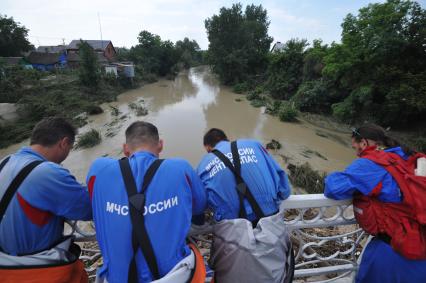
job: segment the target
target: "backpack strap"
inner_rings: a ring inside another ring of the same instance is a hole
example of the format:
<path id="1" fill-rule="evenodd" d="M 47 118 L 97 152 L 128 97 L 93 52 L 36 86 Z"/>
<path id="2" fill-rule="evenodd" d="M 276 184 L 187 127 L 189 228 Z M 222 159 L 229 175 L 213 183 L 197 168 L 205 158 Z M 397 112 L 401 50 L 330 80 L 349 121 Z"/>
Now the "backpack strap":
<path id="1" fill-rule="evenodd" d="M 9 161 L 10 157 L 11 156 L 6 157 L 0 164 L 0 173 L 1 171 L 8 161 Z"/>
<path id="2" fill-rule="evenodd" d="M 40 160 L 37 160 L 32 162 L 28 164 L 22 169 L 21 170 L 12 181 L 6 190 L 1 199 L 0 204 L 0 224 L 6 211 L 17 190 L 22 183 L 25 179 L 31 172 L 32 170 L 44 161 Z M 8 156 L 0 165 L 0 170 L 3 169 L 3 168 L 10 158 Z"/>
<path id="3" fill-rule="evenodd" d="M 165 160 L 161 159 L 156 159 L 150 166 L 146 172 L 144 178 L 142 188 L 140 193 L 138 193 L 134 177 L 132 173 L 128 158 L 124 158 L 119 161 L 122 176 L 124 181 L 129 203 L 129 209 L 132 226 L 132 243 L 134 251 L 131 262 L 129 266 L 128 278 L 128 282 L 138 282 L 136 260 L 136 251 L 140 248 L 144 256 L 152 275 L 155 280 L 160 278 L 158 266 L 154 251 L 148 234 L 145 226 L 144 217 L 145 194 L 146 190 L 160 165 Z"/>
<path id="4" fill-rule="evenodd" d="M 248 187 L 243 179 L 241 175 L 241 167 L 240 158 L 238 153 L 237 142 L 233 141 L 231 144 L 231 151 L 234 165 L 230 161 L 223 153 L 216 149 L 211 152 L 216 155 L 231 171 L 234 175 L 237 185 L 237 191 L 239 198 L 239 203 L 240 207 L 239 212 L 239 217 L 242 218 L 247 219 L 247 215 L 244 206 L 244 199 L 247 199 L 255 214 L 258 219 L 265 217 L 265 215 L 256 200 Z"/>

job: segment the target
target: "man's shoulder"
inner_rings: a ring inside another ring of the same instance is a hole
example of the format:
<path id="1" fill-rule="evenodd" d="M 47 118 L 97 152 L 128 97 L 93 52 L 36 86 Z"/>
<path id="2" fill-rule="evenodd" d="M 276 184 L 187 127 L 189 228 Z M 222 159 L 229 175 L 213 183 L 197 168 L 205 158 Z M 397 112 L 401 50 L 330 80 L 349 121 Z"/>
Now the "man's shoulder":
<path id="1" fill-rule="evenodd" d="M 95 174 L 100 173 L 115 165 L 119 166 L 118 165 L 118 160 L 108 157 L 100 157 L 95 160 L 90 167 L 89 172 L 90 175 L 94 175 Z"/>
<path id="2" fill-rule="evenodd" d="M 242 146 L 261 146 L 261 143 L 259 141 L 252 139 L 239 139 L 238 138 L 237 143 L 239 147 Z"/>
<path id="3" fill-rule="evenodd" d="M 162 166 L 167 169 L 170 170 L 177 169 L 175 168 L 186 169 L 192 169 L 192 167 L 188 161 L 182 158 L 168 158 L 164 160 Z"/>
<path id="4" fill-rule="evenodd" d="M 70 172 L 65 168 L 61 165 L 50 161 L 45 161 L 41 163 L 33 170 L 36 176 L 37 175 L 46 175 L 51 177 L 53 176 L 70 175 Z"/>

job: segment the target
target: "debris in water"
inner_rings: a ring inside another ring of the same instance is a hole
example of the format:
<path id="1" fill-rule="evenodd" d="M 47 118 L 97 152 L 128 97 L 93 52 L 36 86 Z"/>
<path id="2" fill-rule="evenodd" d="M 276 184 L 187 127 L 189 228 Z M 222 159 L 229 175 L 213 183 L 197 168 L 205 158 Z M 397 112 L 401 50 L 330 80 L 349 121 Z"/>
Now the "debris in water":
<path id="1" fill-rule="evenodd" d="M 282 146 L 280 142 L 274 139 L 272 139 L 271 142 L 267 143 L 266 145 L 266 149 L 271 150 L 278 150 L 282 148 Z"/>
<path id="2" fill-rule="evenodd" d="M 303 188 L 307 192 L 311 194 L 322 193 L 324 192 L 324 180 L 326 176 L 326 172 L 322 172 L 312 169 L 309 163 L 305 163 L 301 165 L 289 164 L 287 168 L 289 172 L 289 178 L 292 184 L 297 187 Z"/>
<path id="3" fill-rule="evenodd" d="M 91 129 L 90 131 L 85 133 L 80 136 L 78 140 L 75 148 L 77 149 L 80 148 L 88 148 L 93 147 L 97 145 L 101 142 L 102 138 L 100 132 L 95 129 Z"/>

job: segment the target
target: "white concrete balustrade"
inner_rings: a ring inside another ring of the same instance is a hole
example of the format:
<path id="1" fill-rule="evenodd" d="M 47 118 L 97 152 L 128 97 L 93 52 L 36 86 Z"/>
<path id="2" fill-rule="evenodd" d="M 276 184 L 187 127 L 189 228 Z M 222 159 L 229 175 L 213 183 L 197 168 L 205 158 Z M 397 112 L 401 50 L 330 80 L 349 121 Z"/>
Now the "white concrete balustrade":
<path id="1" fill-rule="evenodd" d="M 296 261 L 295 282 L 351 282 L 358 267 L 358 260 L 368 236 L 357 225 L 352 212 L 352 200 L 337 201 L 329 199 L 320 194 L 310 194 L 308 195 L 293 195 L 283 202 L 281 207 L 291 234 L 294 248 Z M 96 244 L 95 236 L 92 229 L 90 223 L 72 223 L 72 232 L 77 238 L 77 242 L 86 242 L 83 246 L 83 260 L 90 263 L 87 269 L 93 278 L 98 261 L 101 256 Z M 211 226 L 205 229 L 191 232 L 192 240 L 196 241 L 204 247 L 200 251 L 208 258 L 210 242 L 206 236 L 211 230 Z"/>

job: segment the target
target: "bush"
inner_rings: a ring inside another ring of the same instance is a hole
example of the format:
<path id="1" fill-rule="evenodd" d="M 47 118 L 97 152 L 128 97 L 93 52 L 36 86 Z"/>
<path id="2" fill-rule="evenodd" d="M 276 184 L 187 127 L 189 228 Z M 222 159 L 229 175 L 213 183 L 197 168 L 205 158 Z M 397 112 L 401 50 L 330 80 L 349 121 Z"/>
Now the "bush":
<path id="1" fill-rule="evenodd" d="M 265 99 L 264 98 L 260 98 L 260 99 L 251 100 L 250 104 L 254 107 L 258 108 L 259 107 L 266 106 L 267 103 Z"/>
<path id="2" fill-rule="evenodd" d="M 76 148 L 88 148 L 93 147 L 97 145 L 101 142 L 102 138 L 100 134 L 97 130 L 93 129 L 92 129 L 88 132 L 87 132 L 79 137 L 78 142 L 77 140 Z"/>
<path id="3" fill-rule="evenodd" d="M 281 101 L 277 100 L 273 100 L 269 102 L 268 102 L 266 106 L 265 113 L 275 116 L 276 115 L 278 115 L 278 113 L 281 107 Z"/>
<path id="4" fill-rule="evenodd" d="M 280 107 L 278 115 L 280 120 L 284 122 L 293 122 L 297 120 L 296 118 L 298 114 L 296 108 L 295 108 L 293 103 L 285 102 L 283 102 Z"/>
<path id="5" fill-rule="evenodd" d="M 261 99 L 261 97 L 258 93 L 254 92 L 249 92 L 251 93 L 247 94 L 246 98 L 248 98 L 246 99 L 250 101 L 252 100 Z"/>
<path id="6" fill-rule="evenodd" d="M 249 89 L 249 87 L 247 83 L 245 82 L 241 83 L 239 83 L 234 85 L 233 88 L 233 92 L 240 94 L 241 94 L 248 91 Z"/>
<path id="7" fill-rule="evenodd" d="M 103 81 L 108 84 L 112 86 L 116 86 L 118 85 L 117 78 L 115 75 L 116 74 L 110 73 L 104 73 L 102 76 Z"/>
<path id="8" fill-rule="evenodd" d="M 310 112 L 315 113 L 324 113 L 329 112 L 331 104 L 332 97 L 330 97 L 326 82 L 323 80 L 317 80 L 315 81 L 308 81 L 303 83 L 299 88 L 295 96 L 293 96 L 291 100 L 295 103 L 296 108 L 302 111 Z"/>

